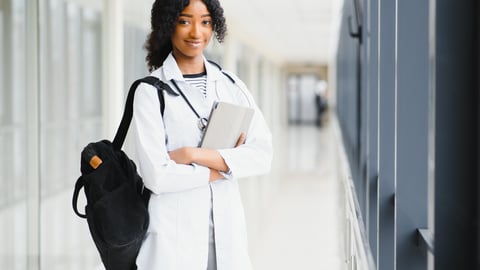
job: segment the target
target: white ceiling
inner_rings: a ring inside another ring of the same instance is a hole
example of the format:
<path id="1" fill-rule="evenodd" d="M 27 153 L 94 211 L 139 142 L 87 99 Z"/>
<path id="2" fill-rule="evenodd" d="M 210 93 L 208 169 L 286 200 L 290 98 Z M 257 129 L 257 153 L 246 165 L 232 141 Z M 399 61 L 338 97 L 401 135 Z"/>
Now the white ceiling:
<path id="1" fill-rule="evenodd" d="M 307 64 L 311 65 L 326 64 L 333 58 L 338 38 L 338 27 L 344 0 L 220 0 L 225 12 L 228 27 L 229 35 L 249 41 L 248 45 L 254 47 L 279 62 L 289 64 Z M 150 10 L 153 0 L 139 0 L 135 1 L 123 0 L 126 20 L 135 21 L 146 29 L 149 29 Z M 93 0 L 80 0 L 84 1 L 95 1 Z"/>
<path id="2" fill-rule="evenodd" d="M 240 30 L 257 44 L 270 52 L 274 56 L 280 58 L 280 62 L 296 64 L 327 64 L 333 56 L 338 38 L 338 27 L 344 0 L 220 0 L 225 12 L 228 26 L 235 26 L 229 28 L 230 32 Z"/>

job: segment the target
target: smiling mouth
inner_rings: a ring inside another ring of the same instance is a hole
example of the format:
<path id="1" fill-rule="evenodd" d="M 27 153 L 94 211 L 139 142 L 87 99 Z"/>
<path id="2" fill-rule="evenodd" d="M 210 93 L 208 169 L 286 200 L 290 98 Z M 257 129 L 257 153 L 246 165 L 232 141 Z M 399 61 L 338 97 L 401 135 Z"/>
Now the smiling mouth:
<path id="1" fill-rule="evenodd" d="M 200 41 L 196 41 L 188 40 L 185 42 L 191 46 L 192 46 L 196 47 L 199 46 L 203 43 Z"/>

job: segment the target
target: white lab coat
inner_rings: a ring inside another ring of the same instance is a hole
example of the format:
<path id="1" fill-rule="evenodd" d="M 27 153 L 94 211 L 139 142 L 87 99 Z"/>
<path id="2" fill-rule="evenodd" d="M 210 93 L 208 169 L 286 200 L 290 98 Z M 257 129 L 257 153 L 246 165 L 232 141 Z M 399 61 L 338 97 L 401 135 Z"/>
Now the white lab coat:
<path id="1" fill-rule="evenodd" d="M 136 128 L 136 143 L 139 168 L 145 184 L 153 193 L 149 203 L 150 225 L 137 259 L 138 270 L 204 270 L 207 266 L 209 241 L 209 215 L 213 205 L 213 213 L 217 262 L 217 270 L 246 270 L 251 269 L 247 248 L 246 232 L 243 208 L 238 187 L 237 178 L 262 174 L 269 172 L 272 155 L 271 134 L 262 115 L 245 86 L 236 76 L 232 75 L 237 84 L 232 83 L 217 67 L 205 61 L 207 76 L 207 97 L 205 98 L 199 89 L 193 87 L 184 81 L 183 76 L 171 53 L 161 67 L 151 74 L 169 84 L 175 92 L 177 91 L 170 80 L 174 79 L 201 117 L 208 117 L 213 101 L 220 100 L 255 108 L 255 114 L 244 145 L 236 148 L 218 150 L 230 169 L 226 179 L 209 183 L 209 169 L 199 165 L 187 165 L 177 164 L 169 158 L 168 152 L 184 146 L 198 146 L 201 140 L 201 132 L 197 125 L 198 119 L 181 96 L 170 95 L 165 92 L 165 112 L 162 120 L 156 89 L 146 84 L 140 84 L 134 99 L 134 120 Z"/>

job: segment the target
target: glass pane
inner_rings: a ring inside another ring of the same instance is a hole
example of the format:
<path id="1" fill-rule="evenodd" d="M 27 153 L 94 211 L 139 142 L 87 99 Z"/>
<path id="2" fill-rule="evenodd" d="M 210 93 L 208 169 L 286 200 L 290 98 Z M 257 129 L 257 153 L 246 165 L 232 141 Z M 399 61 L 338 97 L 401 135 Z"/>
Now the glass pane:
<path id="1" fill-rule="evenodd" d="M 145 76 L 149 74 L 145 58 L 146 56 L 146 50 L 143 49 L 146 38 L 148 34 L 147 31 L 131 25 L 125 24 L 124 27 L 124 69 L 125 87 L 125 91 L 127 91 L 134 80 Z"/>
<path id="2" fill-rule="evenodd" d="M 5 43 L 8 38 L 3 38 L 0 41 L 0 125 L 6 122 L 6 96 L 7 92 L 5 84 L 5 79 L 6 61 L 4 56 L 5 52 Z M 4 15 L 5 11 L 2 9 L 4 4 L 0 2 L 0 37 L 6 37 L 6 34 L 4 30 L 5 25 L 4 21 L 6 16 Z"/>
<path id="3" fill-rule="evenodd" d="M 83 12 L 82 41 L 83 47 L 81 51 L 83 61 L 81 74 L 82 74 L 83 87 L 80 92 L 81 98 L 79 99 L 81 108 L 82 118 L 87 117 L 98 117 L 101 113 L 102 95 L 100 90 L 101 88 L 101 46 L 101 19 L 98 13 L 91 10 L 84 9 Z"/>
<path id="4" fill-rule="evenodd" d="M 0 50 L 0 154 L 0 195 L 0 237 L 1 241 L 0 250 L 0 269 L 10 269 L 17 270 L 26 269 L 27 231 L 26 185 L 26 161 L 28 151 L 26 142 L 26 119 L 25 56 L 26 52 L 25 45 L 26 28 L 25 1 L 18 1 L 8 0 L 0 2 Z"/>
<path id="5" fill-rule="evenodd" d="M 86 5 L 80 5 L 76 1 L 46 0 L 40 2 L 40 117 L 40 121 L 41 215 L 41 239 L 40 243 L 41 257 L 41 269 L 94 269 L 101 264 L 95 247 L 90 235 L 86 221 L 74 215 L 71 205 L 71 197 L 75 182 L 80 175 L 80 153 L 87 142 L 99 139 L 102 125 L 101 72 L 101 12 Z M 82 190 L 78 204 L 81 212 L 85 203 Z"/>

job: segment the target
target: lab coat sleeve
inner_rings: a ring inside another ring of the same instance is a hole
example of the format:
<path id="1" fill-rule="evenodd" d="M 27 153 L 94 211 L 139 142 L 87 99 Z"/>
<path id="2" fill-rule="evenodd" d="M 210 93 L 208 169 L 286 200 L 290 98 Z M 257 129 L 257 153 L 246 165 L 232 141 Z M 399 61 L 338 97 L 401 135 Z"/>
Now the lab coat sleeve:
<path id="1" fill-rule="evenodd" d="M 238 147 L 230 149 L 222 149 L 218 150 L 229 168 L 229 173 L 232 177 L 239 178 L 265 174 L 270 171 L 273 153 L 272 140 L 272 136 L 261 111 L 256 105 L 253 100 L 253 97 L 245 89 L 244 93 L 252 106 L 256 110 L 244 144 Z"/>
<path id="2" fill-rule="evenodd" d="M 146 187 L 156 194 L 181 191 L 191 189 L 202 186 L 208 185 L 210 170 L 206 167 L 194 164 L 188 165 L 178 164 L 171 160 L 168 154 L 165 142 L 165 131 L 162 117 L 160 111 L 160 105 L 156 89 L 149 85 L 142 83 L 139 86 L 135 94 L 134 103 L 134 111 L 133 115 L 135 123 L 135 140 L 140 172 Z"/>

